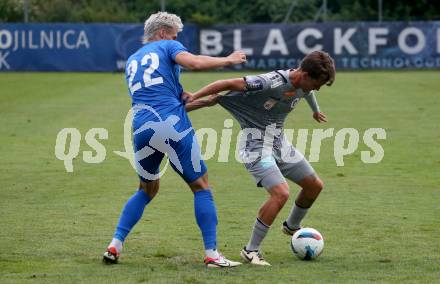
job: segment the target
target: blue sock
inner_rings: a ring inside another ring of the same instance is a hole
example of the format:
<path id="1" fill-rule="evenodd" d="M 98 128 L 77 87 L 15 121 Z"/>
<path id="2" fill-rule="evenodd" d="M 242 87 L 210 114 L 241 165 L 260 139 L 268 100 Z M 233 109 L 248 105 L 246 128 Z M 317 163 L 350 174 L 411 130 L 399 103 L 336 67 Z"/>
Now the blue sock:
<path id="1" fill-rule="evenodd" d="M 216 249 L 217 244 L 216 241 L 216 227 L 218 222 L 217 218 L 216 207 L 210 189 L 201 190 L 194 193 L 194 207 L 196 220 L 199 227 L 202 233 L 204 244 L 205 249 Z"/>
<path id="2" fill-rule="evenodd" d="M 142 190 L 138 190 L 127 202 L 122 212 L 115 233 L 113 237 L 123 242 L 133 227 L 139 220 L 142 216 L 145 207 L 151 200 L 147 193 Z"/>

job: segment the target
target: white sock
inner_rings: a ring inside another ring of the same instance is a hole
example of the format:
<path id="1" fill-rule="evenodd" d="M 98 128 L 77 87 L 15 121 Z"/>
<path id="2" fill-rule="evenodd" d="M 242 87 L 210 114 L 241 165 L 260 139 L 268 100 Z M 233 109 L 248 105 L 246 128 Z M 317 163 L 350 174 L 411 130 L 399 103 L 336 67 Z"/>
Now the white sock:
<path id="1" fill-rule="evenodd" d="M 256 218 L 256 219 L 251 236 L 250 240 L 246 246 L 246 250 L 251 251 L 258 251 L 262 242 L 266 236 L 270 228 L 271 227 L 265 224 L 258 218 Z"/>
<path id="2" fill-rule="evenodd" d="M 205 250 L 205 253 L 206 257 L 212 258 L 215 259 L 219 257 L 219 254 L 217 250 L 215 249 L 209 249 Z"/>
<path id="3" fill-rule="evenodd" d="M 123 243 L 118 239 L 115 238 L 114 237 L 108 247 L 115 247 L 118 253 L 120 253 L 122 250 Z"/>
<path id="4" fill-rule="evenodd" d="M 291 211 L 291 212 L 286 221 L 289 228 L 294 229 L 299 229 L 301 226 L 301 222 L 307 213 L 309 209 L 310 208 L 304 208 L 300 207 L 295 203 Z"/>

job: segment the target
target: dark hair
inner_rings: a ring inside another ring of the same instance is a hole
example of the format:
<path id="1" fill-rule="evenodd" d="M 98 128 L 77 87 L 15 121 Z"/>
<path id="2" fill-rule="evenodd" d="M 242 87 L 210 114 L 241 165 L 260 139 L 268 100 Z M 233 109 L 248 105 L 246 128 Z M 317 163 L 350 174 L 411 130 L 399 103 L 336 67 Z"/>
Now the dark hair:
<path id="1" fill-rule="evenodd" d="M 312 79 L 325 81 L 327 86 L 331 86 L 335 79 L 335 70 L 334 61 L 332 57 L 327 53 L 323 51 L 314 51 L 309 54 L 301 61 L 300 66 L 300 70 L 307 72 Z"/>

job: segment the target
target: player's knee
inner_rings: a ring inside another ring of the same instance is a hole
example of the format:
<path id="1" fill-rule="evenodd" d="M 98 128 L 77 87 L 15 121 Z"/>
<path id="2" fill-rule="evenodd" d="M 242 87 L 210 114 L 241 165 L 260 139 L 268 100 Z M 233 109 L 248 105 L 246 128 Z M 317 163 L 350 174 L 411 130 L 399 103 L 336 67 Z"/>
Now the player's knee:
<path id="1" fill-rule="evenodd" d="M 283 190 L 280 194 L 279 198 L 280 200 L 283 204 L 287 202 L 289 198 L 290 194 L 289 190 L 287 189 L 285 190 Z"/>
<path id="2" fill-rule="evenodd" d="M 318 192 L 318 193 L 322 191 L 324 187 L 324 185 L 323 181 L 319 178 L 317 178 L 314 183 L 313 185 L 314 191 Z"/>
<path id="3" fill-rule="evenodd" d="M 322 191 L 324 187 L 324 183 L 323 182 L 319 177 L 315 176 L 311 176 L 304 179 L 302 184 L 301 185 L 306 191 L 311 192 L 318 194 Z"/>
<path id="4" fill-rule="evenodd" d="M 288 185 L 287 184 L 283 184 L 283 185 L 276 186 L 272 191 L 272 196 L 276 198 L 281 205 L 285 204 L 289 198 L 290 194 Z"/>
<path id="5" fill-rule="evenodd" d="M 208 180 L 208 176 L 206 172 L 204 175 L 192 182 L 188 184 L 192 191 L 194 192 L 196 191 L 210 188 Z"/>
<path id="6" fill-rule="evenodd" d="M 306 188 L 305 189 L 309 196 L 313 196 L 315 198 L 319 195 L 322 190 L 323 190 L 324 186 L 323 181 L 318 178 Z"/>
<path id="7" fill-rule="evenodd" d="M 152 199 L 153 199 L 157 193 L 159 189 L 159 185 L 160 183 L 159 179 L 157 180 L 156 180 L 148 182 L 140 181 L 139 189 L 145 191 L 143 192 L 147 193 L 151 200 Z"/>

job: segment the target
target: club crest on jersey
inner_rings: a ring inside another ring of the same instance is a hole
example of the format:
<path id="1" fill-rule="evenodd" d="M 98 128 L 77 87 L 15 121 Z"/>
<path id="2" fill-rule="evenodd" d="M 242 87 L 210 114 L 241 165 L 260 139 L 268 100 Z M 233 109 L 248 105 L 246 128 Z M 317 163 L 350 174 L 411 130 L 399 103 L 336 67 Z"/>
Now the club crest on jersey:
<path id="1" fill-rule="evenodd" d="M 277 102 L 277 100 L 270 98 L 272 99 L 267 100 L 264 104 L 265 105 L 263 105 L 266 110 L 268 110 L 272 109 Z"/>

